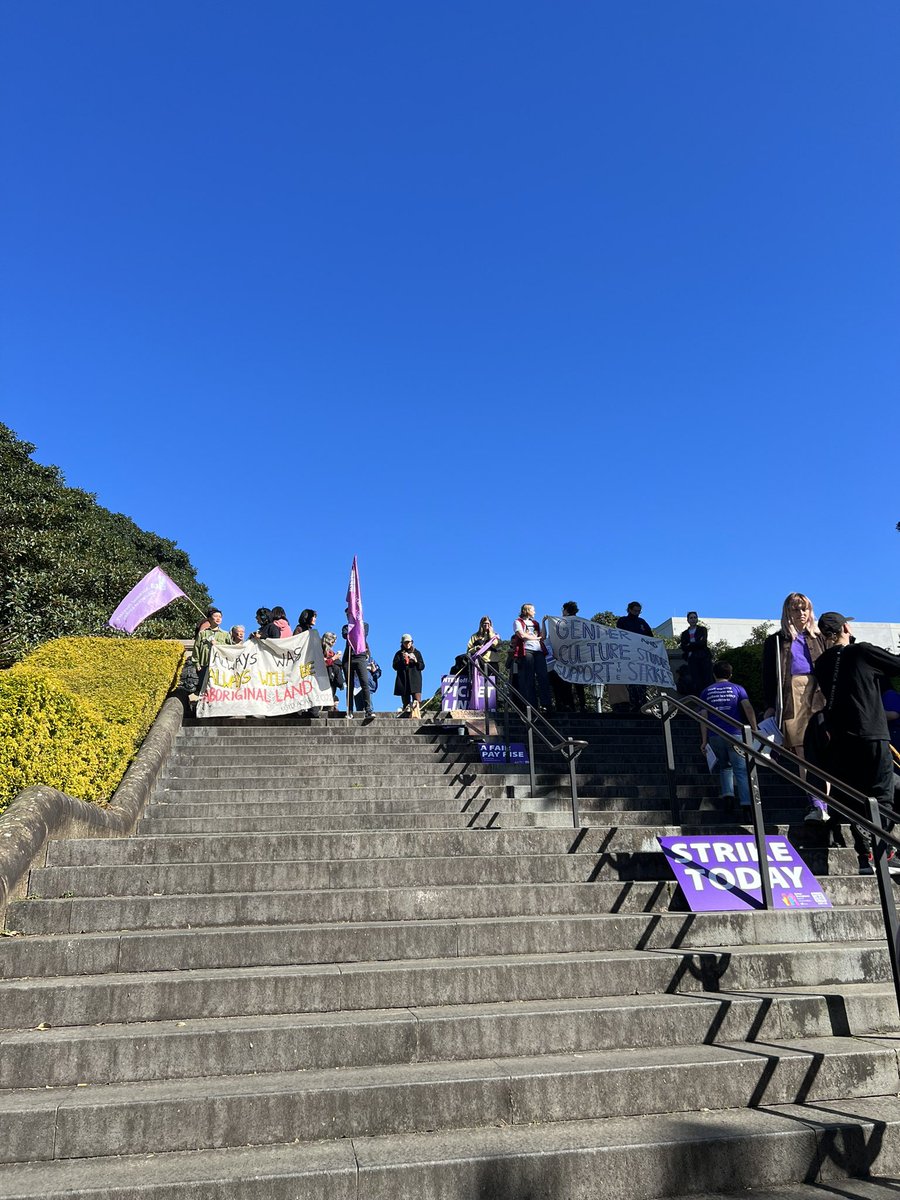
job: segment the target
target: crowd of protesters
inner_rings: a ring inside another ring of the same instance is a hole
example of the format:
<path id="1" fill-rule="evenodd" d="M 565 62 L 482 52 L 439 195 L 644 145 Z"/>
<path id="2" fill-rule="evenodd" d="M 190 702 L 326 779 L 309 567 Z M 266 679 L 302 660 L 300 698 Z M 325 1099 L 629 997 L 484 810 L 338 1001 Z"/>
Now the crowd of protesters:
<path id="1" fill-rule="evenodd" d="M 679 642 L 682 658 L 678 690 L 704 702 L 699 745 L 720 778 L 722 803 L 750 808 L 746 760 L 729 738 L 742 725 L 760 729 L 807 765 L 809 783 L 828 793 L 815 768 L 888 805 L 893 803 L 895 764 L 900 763 L 900 696 L 890 681 L 900 675 L 900 656 L 873 645 L 854 641 L 850 618 L 832 610 L 817 619 L 810 598 L 794 591 L 784 599 L 780 625 L 762 644 L 763 711 L 758 714 L 728 661 L 714 662 L 707 632 L 695 611 L 689 612 Z M 598 711 L 585 685 L 566 681 L 558 671 L 534 605 L 526 603 L 514 621 L 506 659 L 501 663 L 501 638 L 489 616 L 483 616 L 452 668 L 455 675 L 477 668 L 486 677 L 504 667 L 520 700 L 544 713 Z M 335 632 L 322 633 L 321 643 L 332 694 L 332 712 L 340 710 L 339 693 L 346 690 L 347 716 L 355 709 L 373 719 L 373 699 L 382 671 L 369 650 L 367 625 L 364 651 L 358 652 L 347 641 L 347 625 L 340 632 L 346 648 L 339 654 Z M 401 717 L 421 717 L 423 657 L 410 634 L 404 633 L 392 661 Z M 200 677 L 208 668 L 212 646 L 218 642 L 241 644 L 245 639 L 245 626 L 222 627 L 222 612 L 212 607 L 196 628 L 193 660 Z M 317 611 L 304 608 L 292 630 L 283 607 L 257 609 L 257 628 L 248 639 L 278 639 L 316 629 Z M 609 685 L 607 693 L 613 712 L 639 712 L 648 695 L 644 686 Z M 654 636 L 638 601 L 632 601 L 615 624 L 619 629 L 649 637 Z M 862 871 L 872 870 L 869 842 L 855 825 L 852 832 Z M 827 800 L 811 795 L 806 821 L 827 822 L 831 817 Z M 579 610 L 574 600 L 562 604 L 562 617 L 575 617 Z"/>

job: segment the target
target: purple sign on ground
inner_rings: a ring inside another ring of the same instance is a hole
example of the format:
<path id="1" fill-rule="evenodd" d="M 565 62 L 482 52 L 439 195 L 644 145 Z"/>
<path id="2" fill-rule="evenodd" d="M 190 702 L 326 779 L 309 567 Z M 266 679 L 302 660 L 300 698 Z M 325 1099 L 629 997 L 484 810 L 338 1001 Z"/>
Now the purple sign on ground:
<path id="1" fill-rule="evenodd" d="M 750 910 L 762 908 L 761 884 L 755 840 L 752 834 L 713 836 L 669 836 L 657 838 L 691 909 L 696 912 Z M 778 836 L 766 836 L 767 867 L 771 881 L 775 908 L 831 908 L 831 903 L 813 874 L 788 840 Z"/>

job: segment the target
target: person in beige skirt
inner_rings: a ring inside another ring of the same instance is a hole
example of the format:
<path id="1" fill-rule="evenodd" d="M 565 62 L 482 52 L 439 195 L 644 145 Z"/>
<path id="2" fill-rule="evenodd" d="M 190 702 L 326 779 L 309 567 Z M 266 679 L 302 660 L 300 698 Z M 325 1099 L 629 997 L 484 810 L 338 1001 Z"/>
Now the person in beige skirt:
<path id="1" fill-rule="evenodd" d="M 782 732 L 785 749 L 804 759 L 804 736 L 813 715 L 824 708 L 825 700 L 813 673 L 813 666 L 826 647 L 817 624 L 812 604 L 808 596 L 794 591 L 786 597 L 783 605 L 780 629 L 766 639 L 763 649 L 763 691 L 766 708 L 764 718 L 775 717 Z M 823 802 L 812 799 L 805 818 L 809 821 L 828 821 L 828 811 Z"/>

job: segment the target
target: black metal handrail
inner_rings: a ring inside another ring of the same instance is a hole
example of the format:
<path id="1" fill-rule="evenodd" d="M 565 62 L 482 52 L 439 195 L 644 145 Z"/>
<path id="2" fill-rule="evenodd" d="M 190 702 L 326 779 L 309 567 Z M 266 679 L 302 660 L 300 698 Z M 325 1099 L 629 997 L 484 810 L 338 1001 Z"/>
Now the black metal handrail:
<path id="1" fill-rule="evenodd" d="M 587 741 L 565 736 L 514 686 L 509 678 L 493 663 L 485 662 L 477 652 L 466 654 L 472 671 L 473 683 L 478 674 L 484 677 L 484 722 L 485 736 L 490 737 L 490 710 L 488 706 L 488 681 L 493 679 L 499 700 L 502 685 L 506 702 L 504 709 L 504 756 L 507 763 L 509 758 L 509 700 L 513 699 L 519 702 L 516 706 L 520 711 L 525 722 L 528 747 L 530 794 L 534 797 L 536 789 L 536 775 L 534 757 L 534 734 L 552 751 L 561 753 L 569 770 L 573 825 L 576 829 L 580 827 L 580 819 L 576 764 L 578 757 L 588 745 Z M 547 735 L 541 725 L 545 726 L 551 736 Z"/>
<path id="2" fill-rule="evenodd" d="M 741 725 L 732 718 L 726 718 L 730 723 L 741 726 L 740 740 L 717 725 L 716 733 L 740 752 L 745 759 L 750 790 L 754 836 L 759 864 L 763 907 L 770 910 L 773 906 L 771 880 L 765 866 L 767 857 L 762 808 L 757 771 L 763 766 L 793 783 L 797 783 L 797 770 L 809 771 L 854 801 L 868 807 L 868 817 L 808 780 L 803 781 L 804 790 L 826 803 L 848 821 L 864 829 L 872 837 L 872 854 L 898 1007 L 900 1012 L 900 926 L 886 852 L 888 844 L 900 850 L 900 838 L 883 827 L 882 816 L 893 821 L 900 818 L 890 807 L 858 791 L 817 766 L 770 742 L 765 753 L 753 744 L 761 737 L 749 724 Z M 642 707 L 643 711 L 661 720 L 666 734 L 667 769 L 671 779 L 675 767 L 670 725 L 674 716 L 680 713 L 689 717 L 699 725 L 710 725 L 709 717 L 690 706 L 698 705 L 719 718 L 726 716 L 697 697 L 690 697 L 688 701 L 665 694 L 647 701 Z M 782 762 L 772 758 L 777 753 Z"/>

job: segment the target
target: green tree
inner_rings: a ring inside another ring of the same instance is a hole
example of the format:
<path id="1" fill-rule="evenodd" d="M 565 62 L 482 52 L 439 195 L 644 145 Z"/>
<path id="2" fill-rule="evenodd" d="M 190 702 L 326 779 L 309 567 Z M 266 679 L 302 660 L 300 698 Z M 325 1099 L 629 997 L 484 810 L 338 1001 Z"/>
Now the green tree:
<path id="1" fill-rule="evenodd" d="M 60 635 L 96 635 L 125 636 L 108 629 L 107 620 L 126 593 L 154 566 L 160 566 L 203 609 L 212 602 L 206 587 L 198 581 L 188 555 L 171 541 L 144 530 L 127 517 L 104 509 L 92 494 L 67 486 L 58 468 L 33 462 L 34 446 L 18 439 L 12 430 L 0 423 L 0 658 L 0 665 L 9 665 L 33 645 Z M 182 599 L 141 624 L 140 637 L 190 637 L 197 613 Z"/>

